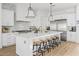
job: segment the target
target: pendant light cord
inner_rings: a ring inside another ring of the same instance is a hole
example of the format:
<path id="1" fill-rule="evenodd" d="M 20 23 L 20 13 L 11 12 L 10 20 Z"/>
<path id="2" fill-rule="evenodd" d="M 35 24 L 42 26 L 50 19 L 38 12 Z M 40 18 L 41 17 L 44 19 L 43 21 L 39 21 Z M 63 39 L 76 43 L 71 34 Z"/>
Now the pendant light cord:
<path id="1" fill-rule="evenodd" d="M 52 16 L 52 3 L 50 3 L 50 16 Z"/>
<path id="2" fill-rule="evenodd" d="M 29 7 L 31 8 L 31 3 L 29 3 Z"/>

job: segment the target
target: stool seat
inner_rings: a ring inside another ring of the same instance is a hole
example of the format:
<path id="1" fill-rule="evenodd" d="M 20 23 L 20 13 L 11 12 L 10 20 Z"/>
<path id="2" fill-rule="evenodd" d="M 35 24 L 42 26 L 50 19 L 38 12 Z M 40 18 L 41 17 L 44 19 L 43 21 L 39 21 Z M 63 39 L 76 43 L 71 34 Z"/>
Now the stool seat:
<path id="1" fill-rule="evenodd" d="M 39 40 L 33 40 L 33 45 L 37 45 L 35 44 L 40 45 L 41 43 L 41 41 Z"/>
<path id="2" fill-rule="evenodd" d="M 41 56 L 43 54 L 36 52 L 35 53 L 34 51 L 33 56 Z"/>
<path id="3" fill-rule="evenodd" d="M 45 43 L 49 40 L 40 40 Z"/>
<path id="4" fill-rule="evenodd" d="M 53 38 L 55 37 L 51 35 L 50 37 Z"/>
<path id="5" fill-rule="evenodd" d="M 52 38 L 50 37 L 45 38 L 48 40 L 52 40 Z"/>
<path id="6" fill-rule="evenodd" d="M 60 37 L 56 36 L 55 35 L 56 39 L 60 39 L 58 38 Z"/>

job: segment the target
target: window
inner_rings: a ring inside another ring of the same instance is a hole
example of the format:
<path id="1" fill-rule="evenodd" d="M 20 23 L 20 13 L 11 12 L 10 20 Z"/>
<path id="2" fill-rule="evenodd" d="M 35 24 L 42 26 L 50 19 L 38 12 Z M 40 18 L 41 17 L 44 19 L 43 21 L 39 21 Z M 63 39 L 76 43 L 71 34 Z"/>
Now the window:
<path id="1" fill-rule="evenodd" d="M 50 24 L 50 30 L 55 30 L 62 31 L 66 31 L 67 29 L 67 24 L 66 19 L 58 19 L 60 20 L 51 21 Z"/>

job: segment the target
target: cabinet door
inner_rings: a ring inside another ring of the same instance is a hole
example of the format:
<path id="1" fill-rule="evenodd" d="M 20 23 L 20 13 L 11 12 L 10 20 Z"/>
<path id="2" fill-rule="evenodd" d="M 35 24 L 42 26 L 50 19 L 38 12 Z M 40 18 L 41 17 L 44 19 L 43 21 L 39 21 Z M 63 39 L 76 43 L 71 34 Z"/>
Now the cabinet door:
<path id="1" fill-rule="evenodd" d="M 16 38 L 14 34 L 9 34 L 7 37 L 7 44 L 8 46 L 13 45 L 16 43 L 15 39 L 16 41 Z"/>
<path id="2" fill-rule="evenodd" d="M 67 41 L 77 42 L 75 41 L 77 41 L 76 36 L 76 32 L 67 32 Z"/>
<path id="3" fill-rule="evenodd" d="M 77 6 L 76 13 L 76 18 L 77 16 L 76 20 L 79 21 L 79 3 Z"/>
<path id="4" fill-rule="evenodd" d="M 8 38 L 7 37 L 8 35 L 3 33 L 2 36 L 2 46 L 7 46 L 7 42 Z"/>
<path id="5" fill-rule="evenodd" d="M 73 42 L 76 42 L 76 34 L 77 33 L 73 32 L 71 34 L 72 37 L 71 38 Z"/>
<path id="6" fill-rule="evenodd" d="M 77 38 L 76 36 L 77 40 L 77 43 L 79 43 L 79 25 L 77 25 L 77 34 L 76 32 Z"/>
<path id="7" fill-rule="evenodd" d="M 19 36 L 17 36 L 16 39 L 16 53 L 21 56 L 32 56 L 32 52 L 31 45 L 32 47 L 32 42 L 30 41 L 33 41 L 26 38 Z"/>
<path id="8" fill-rule="evenodd" d="M 16 36 L 12 33 L 3 33 L 2 36 L 2 45 L 5 46 L 9 46 L 15 44 L 16 43 L 15 39 L 16 41 Z"/>
<path id="9" fill-rule="evenodd" d="M 3 9 L 2 12 L 2 25 L 5 26 L 13 26 L 14 24 L 14 12 L 12 11 Z"/>
<path id="10" fill-rule="evenodd" d="M 27 51 L 27 48 L 26 43 L 28 42 L 25 42 L 24 38 L 18 37 L 16 37 L 16 52 L 17 54 L 22 56 L 23 54 L 24 56 Z"/>

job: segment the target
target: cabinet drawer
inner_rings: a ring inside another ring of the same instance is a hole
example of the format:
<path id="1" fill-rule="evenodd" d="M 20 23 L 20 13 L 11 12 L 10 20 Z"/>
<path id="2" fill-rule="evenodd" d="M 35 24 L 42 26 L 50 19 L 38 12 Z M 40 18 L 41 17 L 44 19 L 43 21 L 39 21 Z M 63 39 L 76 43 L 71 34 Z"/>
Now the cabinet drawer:
<path id="1" fill-rule="evenodd" d="M 2 42 L 3 46 L 8 46 L 16 43 L 16 36 L 12 33 L 4 33 L 2 36 Z"/>

